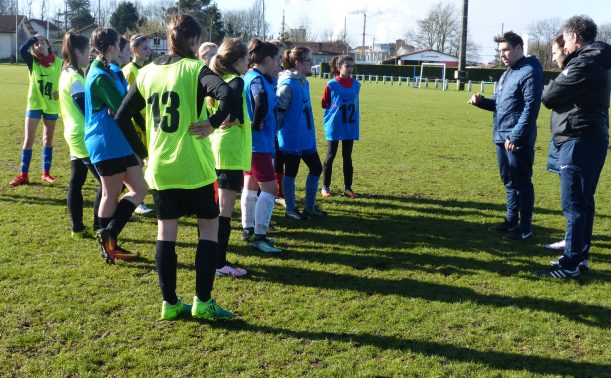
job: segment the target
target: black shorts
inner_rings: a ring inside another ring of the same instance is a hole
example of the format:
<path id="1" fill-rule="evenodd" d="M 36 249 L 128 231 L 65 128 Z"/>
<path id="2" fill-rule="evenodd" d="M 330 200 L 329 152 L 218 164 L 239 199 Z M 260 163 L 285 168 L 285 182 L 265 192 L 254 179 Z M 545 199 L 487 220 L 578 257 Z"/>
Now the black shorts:
<path id="1" fill-rule="evenodd" d="M 194 215 L 200 219 L 213 219 L 219 216 L 219 209 L 218 205 L 215 201 L 214 184 L 209 185 L 195 189 L 179 189 L 151 190 L 154 201 L 157 219 L 177 219 L 183 216 Z"/>
<path id="2" fill-rule="evenodd" d="M 218 189 L 225 189 L 229 190 L 240 191 L 243 185 L 244 178 L 242 170 L 216 170 L 218 179 Z"/>
<path id="3" fill-rule="evenodd" d="M 135 154 L 133 154 L 128 156 L 106 160 L 95 163 L 94 162 L 94 166 L 100 177 L 101 176 L 112 176 L 116 174 L 126 172 L 129 167 L 140 165 L 137 158 Z"/>

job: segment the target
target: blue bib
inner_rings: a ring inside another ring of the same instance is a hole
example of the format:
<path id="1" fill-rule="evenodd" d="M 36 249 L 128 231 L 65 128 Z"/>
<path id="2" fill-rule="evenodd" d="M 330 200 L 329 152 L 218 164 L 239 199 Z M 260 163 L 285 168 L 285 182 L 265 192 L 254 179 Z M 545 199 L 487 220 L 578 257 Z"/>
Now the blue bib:
<path id="1" fill-rule="evenodd" d="M 106 160 L 128 156 L 134 153 L 131 147 L 112 116 L 108 114 L 109 107 L 107 106 L 97 112 L 93 113 L 91 87 L 96 78 L 102 75 L 106 75 L 112 79 L 122 96 L 125 96 L 125 90 L 116 74 L 105 71 L 93 63 L 87 75 L 85 87 L 85 144 L 90 156 L 91 163 L 95 163 Z"/>
<path id="2" fill-rule="evenodd" d="M 279 83 L 279 87 L 284 86 L 290 86 L 292 95 L 290 105 L 284 116 L 282 125 L 278 126 L 278 142 L 280 150 L 287 152 L 299 152 L 316 150 L 316 139 L 314 123 L 309 92 L 309 84 L 306 80 L 303 85 L 296 79 L 291 78 L 286 78 Z"/>
<path id="3" fill-rule="evenodd" d="M 276 97 L 273 84 L 269 82 L 263 74 L 256 70 L 252 69 L 247 72 L 244 77 L 245 86 L 244 91 L 248 114 L 251 120 L 254 119 L 254 100 L 251 91 L 251 83 L 256 77 L 260 77 L 267 95 L 268 107 L 268 111 L 263 120 L 264 129 L 258 130 L 252 130 L 252 152 L 263 153 L 274 153 L 275 149 L 276 119 Z"/>
<path id="4" fill-rule="evenodd" d="M 359 140 L 360 136 L 360 118 L 359 101 L 358 97 L 360 89 L 360 83 L 355 80 L 350 88 L 344 88 L 337 80 L 333 79 L 328 82 L 331 93 L 331 105 L 329 109 L 325 109 L 323 115 L 325 135 L 328 141 L 349 140 Z"/>

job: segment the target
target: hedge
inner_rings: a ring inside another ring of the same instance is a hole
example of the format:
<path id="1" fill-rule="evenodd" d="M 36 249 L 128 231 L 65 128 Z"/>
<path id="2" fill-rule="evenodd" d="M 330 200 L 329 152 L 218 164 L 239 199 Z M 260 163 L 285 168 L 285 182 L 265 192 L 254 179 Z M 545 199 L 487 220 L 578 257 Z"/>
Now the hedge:
<path id="1" fill-rule="evenodd" d="M 359 75 L 371 75 L 401 77 L 409 77 L 420 76 L 420 65 L 386 65 L 364 64 L 356 64 L 354 74 Z M 467 68 L 467 80 L 478 81 L 492 81 L 490 82 L 498 81 L 505 69 L 491 68 L 493 69 L 481 68 Z M 433 79 L 441 79 L 442 75 L 442 67 L 425 66 L 423 76 Z M 559 71 L 544 71 L 544 81 L 546 82 L 554 78 L 558 75 Z M 450 80 L 454 80 L 454 72 L 458 69 L 454 68 L 446 68 L 446 78 Z M 321 63 L 321 73 L 327 73 L 331 71 L 328 63 Z"/>

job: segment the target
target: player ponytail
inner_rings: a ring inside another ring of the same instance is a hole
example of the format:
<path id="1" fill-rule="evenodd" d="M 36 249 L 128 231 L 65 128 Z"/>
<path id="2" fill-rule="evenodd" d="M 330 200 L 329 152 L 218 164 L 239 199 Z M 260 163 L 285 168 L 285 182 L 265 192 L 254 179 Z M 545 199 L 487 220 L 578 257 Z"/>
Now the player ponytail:
<path id="1" fill-rule="evenodd" d="M 253 38 L 250 42 L 248 46 L 249 60 L 249 65 L 259 64 L 263 62 L 267 56 L 274 58 L 278 54 L 279 48 L 275 45 L 269 42 L 264 42 L 257 38 Z"/>
<path id="2" fill-rule="evenodd" d="M 80 52 L 84 52 L 87 47 L 89 43 L 89 39 L 85 36 L 78 34 L 76 34 L 72 31 L 68 31 L 64 36 L 62 46 L 63 69 L 70 67 L 74 69 L 79 72 L 79 74 L 83 75 L 83 72 L 81 68 L 78 64 L 78 60 L 74 50 L 78 49 Z"/>
<path id="3" fill-rule="evenodd" d="M 188 14 L 181 14 L 173 17 L 169 24 L 167 33 L 168 45 L 168 51 L 170 55 L 176 55 L 187 58 L 197 58 L 188 41 L 189 39 L 194 37 L 198 39 L 201 35 L 201 27 L 196 19 Z"/>
<path id="4" fill-rule="evenodd" d="M 310 49 L 306 47 L 293 47 L 295 48 L 285 50 L 282 61 L 283 61 L 283 65 L 284 69 L 292 69 L 296 68 L 296 61 L 303 61 L 307 56 L 310 52 Z"/>
<path id="5" fill-rule="evenodd" d="M 243 42 L 238 38 L 227 38 L 223 42 L 218 49 L 217 54 L 211 59 L 210 66 L 211 70 L 220 76 L 229 73 L 236 71 L 233 66 L 239 59 L 244 58 L 247 54 L 247 49 Z"/>
<path id="6" fill-rule="evenodd" d="M 93 31 L 90 41 L 91 52 L 96 56 L 108 67 L 110 63 L 106 60 L 105 55 L 109 47 L 116 44 L 120 37 L 119 33 L 115 29 L 108 27 L 99 27 Z"/>

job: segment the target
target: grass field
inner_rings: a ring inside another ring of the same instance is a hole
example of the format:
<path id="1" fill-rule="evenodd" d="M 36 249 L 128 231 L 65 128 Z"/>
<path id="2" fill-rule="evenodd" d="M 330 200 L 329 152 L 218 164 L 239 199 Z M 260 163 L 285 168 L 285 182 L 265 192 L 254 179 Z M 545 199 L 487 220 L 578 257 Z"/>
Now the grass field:
<path id="1" fill-rule="evenodd" d="M 41 146 L 37 142 L 32 163 L 33 184 L 12 189 L 7 183 L 17 173 L 22 140 L 27 80 L 27 68 L 2 65 L 0 69 L 0 137 L 3 141 L 0 164 L 0 376 L 83 376 L 428 376 L 611 376 L 611 171 L 606 165 L 599 186 L 591 273 L 567 282 L 535 277 L 532 273 L 558 254 L 543 249 L 541 244 L 562 238 L 564 223 L 560 209 L 558 177 L 544 171 L 549 137 L 549 111 L 541 109 L 534 178 L 536 201 L 533 240 L 511 243 L 485 229 L 504 216 L 504 191 L 499 178 L 491 135 L 491 114 L 467 105 L 469 93 L 365 83 L 362 88 L 362 139 L 354 149 L 356 201 L 337 196 L 318 200 L 330 214 L 327 220 L 296 223 L 283 219 L 282 209 L 275 208 L 273 235 L 287 252 L 278 257 L 262 255 L 238 240 L 238 215 L 234 218 L 229 260 L 250 270 L 246 279 L 217 278 L 213 295 L 221 305 L 239 314 L 238 319 L 226 322 L 201 322 L 188 319 L 171 322 L 157 321 L 161 303 L 154 260 L 156 220 L 147 216 L 128 224 L 122 237 L 127 248 L 143 252 L 143 260 L 111 266 L 104 264 L 93 241 L 72 241 L 65 199 L 70 162 L 61 126 L 57 130 L 52 173 L 60 181 L 52 187 L 37 183 Z M 179 237 L 178 294 L 189 301 L 194 294 L 194 256 L 196 232 L 194 219 L 183 219 Z M 91 207 L 95 186 L 91 179 L 85 187 L 87 221 L 91 220 Z M 339 192 L 342 184 L 340 155 L 335 162 L 332 191 Z M 320 155 L 326 153 L 319 109 L 315 109 Z M 318 103 L 325 82 L 312 78 L 313 103 Z M 303 188 L 306 168 L 302 166 L 297 188 Z"/>

